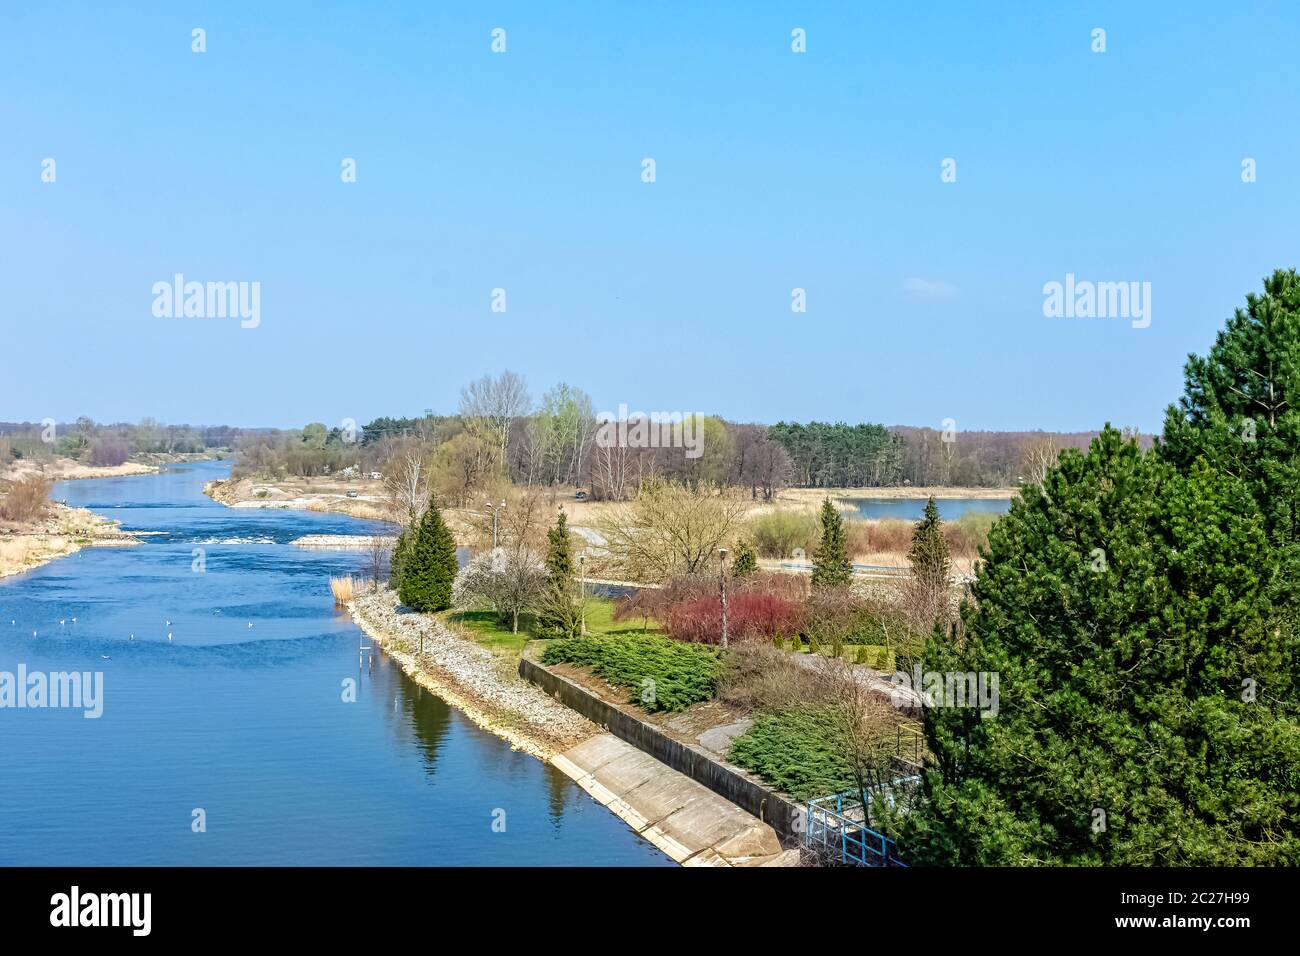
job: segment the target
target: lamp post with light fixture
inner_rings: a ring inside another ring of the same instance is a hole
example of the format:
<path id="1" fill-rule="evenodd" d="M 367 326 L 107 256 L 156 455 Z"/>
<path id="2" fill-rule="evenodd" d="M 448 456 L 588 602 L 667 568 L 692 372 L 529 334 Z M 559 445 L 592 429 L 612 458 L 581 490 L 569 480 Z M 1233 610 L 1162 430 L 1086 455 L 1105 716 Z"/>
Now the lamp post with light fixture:
<path id="1" fill-rule="evenodd" d="M 721 625 L 721 647 L 725 649 L 728 645 L 728 606 L 726 584 L 726 557 L 728 552 L 727 548 L 719 548 L 720 570 Z"/>

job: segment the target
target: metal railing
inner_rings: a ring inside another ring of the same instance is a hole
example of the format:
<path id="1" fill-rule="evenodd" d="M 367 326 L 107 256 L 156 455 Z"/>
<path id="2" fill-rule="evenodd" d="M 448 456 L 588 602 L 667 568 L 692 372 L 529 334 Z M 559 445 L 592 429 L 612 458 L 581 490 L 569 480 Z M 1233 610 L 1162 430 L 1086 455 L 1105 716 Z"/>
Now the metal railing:
<path id="1" fill-rule="evenodd" d="M 878 867 L 908 867 L 901 858 L 895 841 L 866 826 L 862 803 L 856 793 L 847 792 L 809 800 L 805 808 L 804 846 L 827 859 L 838 856 L 840 864 Z M 918 783 L 919 776 L 901 777 L 869 796 L 882 796 L 892 806 L 896 787 Z"/>

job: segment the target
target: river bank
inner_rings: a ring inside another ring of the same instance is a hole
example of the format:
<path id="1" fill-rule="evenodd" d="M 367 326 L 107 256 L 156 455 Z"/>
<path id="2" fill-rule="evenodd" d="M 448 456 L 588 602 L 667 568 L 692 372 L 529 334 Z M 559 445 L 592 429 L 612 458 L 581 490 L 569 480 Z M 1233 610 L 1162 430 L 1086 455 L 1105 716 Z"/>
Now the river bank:
<path id="1" fill-rule="evenodd" d="M 75 554 L 85 547 L 130 547 L 140 543 L 138 534 L 122 530 L 119 523 L 83 508 L 73 508 L 57 503 L 51 505 L 46 519 L 31 525 L 8 526 L 0 531 L 0 578 L 27 572 L 59 558 Z"/>
<path id="2" fill-rule="evenodd" d="M 96 465 L 84 463 L 71 458 L 60 457 L 47 460 L 26 458 L 13 461 L 0 470 L 0 481 L 20 481 L 30 477 L 42 476 L 52 481 L 62 481 L 125 477 L 159 473 L 168 465 L 190 462 L 214 460 L 215 452 L 210 454 L 158 454 L 148 453 L 135 456 L 130 460 L 116 465 Z"/>
<path id="3" fill-rule="evenodd" d="M 477 643 L 456 636 L 436 618 L 403 610 L 391 590 L 381 589 L 348 602 L 353 620 L 410 678 L 458 709 L 478 726 L 506 740 L 513 749 L 523 751 L 559 769 L 599 803 L 676 862 L 688 866 L 786 866 L 799 864 L 799 852 L 783 849 L 773 828 L 694 780 L 619 739 L 521 677 L 515 655 L 496 655 Z"/>
<path id="4" fill-rule="evenodd" d="M 404 668 L 407 675 L 463 712 L 479 726 L 507 740 L 513 746 L 545 761 L 598 732 L 598 727 L 517 676 L 515 660 L 496 656 L 482 646 L 455 636 L 435 618 L 399 609 L 397 595 L 386 587 L 351 601 L 348 609 L 358 626 Z"/>

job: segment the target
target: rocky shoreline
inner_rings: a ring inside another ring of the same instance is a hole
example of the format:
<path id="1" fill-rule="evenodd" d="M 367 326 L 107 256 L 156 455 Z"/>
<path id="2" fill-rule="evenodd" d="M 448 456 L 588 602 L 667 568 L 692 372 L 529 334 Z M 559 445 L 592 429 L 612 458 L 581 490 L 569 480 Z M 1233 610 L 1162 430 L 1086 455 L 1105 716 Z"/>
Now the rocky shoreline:
<path id="1" fill-rule="evenodd" d="M 600 731 L 595 725 L 520 678 L 511 663 L 475 643 L 455 636 L 437 619 L 407 610 L 399 605 L 395 592 L 383 587 L 348 603 L 353 618 L 366 634 L 399 663 L 410 677 L 463 712 L 479 726 L 507 740 L 514 747 L 546 761 Z"/>

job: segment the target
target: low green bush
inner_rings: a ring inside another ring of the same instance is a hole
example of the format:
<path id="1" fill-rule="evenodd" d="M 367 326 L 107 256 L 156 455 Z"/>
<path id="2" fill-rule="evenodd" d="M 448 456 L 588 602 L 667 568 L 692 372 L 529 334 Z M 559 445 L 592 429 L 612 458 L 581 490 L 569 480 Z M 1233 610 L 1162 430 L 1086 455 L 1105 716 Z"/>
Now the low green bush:
<path id="1" fill-rule="evenodd" d="M 831 719 L 825 709 L 816 705 L 805 705 L 782 713 L 757 715 L 748 731 L 733 742 L 729 756 L 732 762 L 755 773 L 774 787 L 800 801 L 853 789 L 854 783 L 850 765 L 840 754 L 831 726 Z"/>
<path id="2" fill-rule="evenodd" d="M 719 649 L 705 645 L 681 642 L 656 635 L 627 634 L 618 636 L 576 636 L 554 641 L 545 648 L 541 658 L 543 664 L 567 663 L 590 668 L 592 672 L 613 684 L 629 691 L 629 701 L 649 711 L 678 711 L 715 696 L 721 666 Z"/>
<path id="3" fill-rule="evenodd" d="M 772 558 L 788 558 L 796 548 L 803 549 L 810 557 L 820 535 L 820 524 L 816 514 L 792 511 L 772 511 L 754 518 L 749 525 L 749 537 L 762 556 Z"/>

